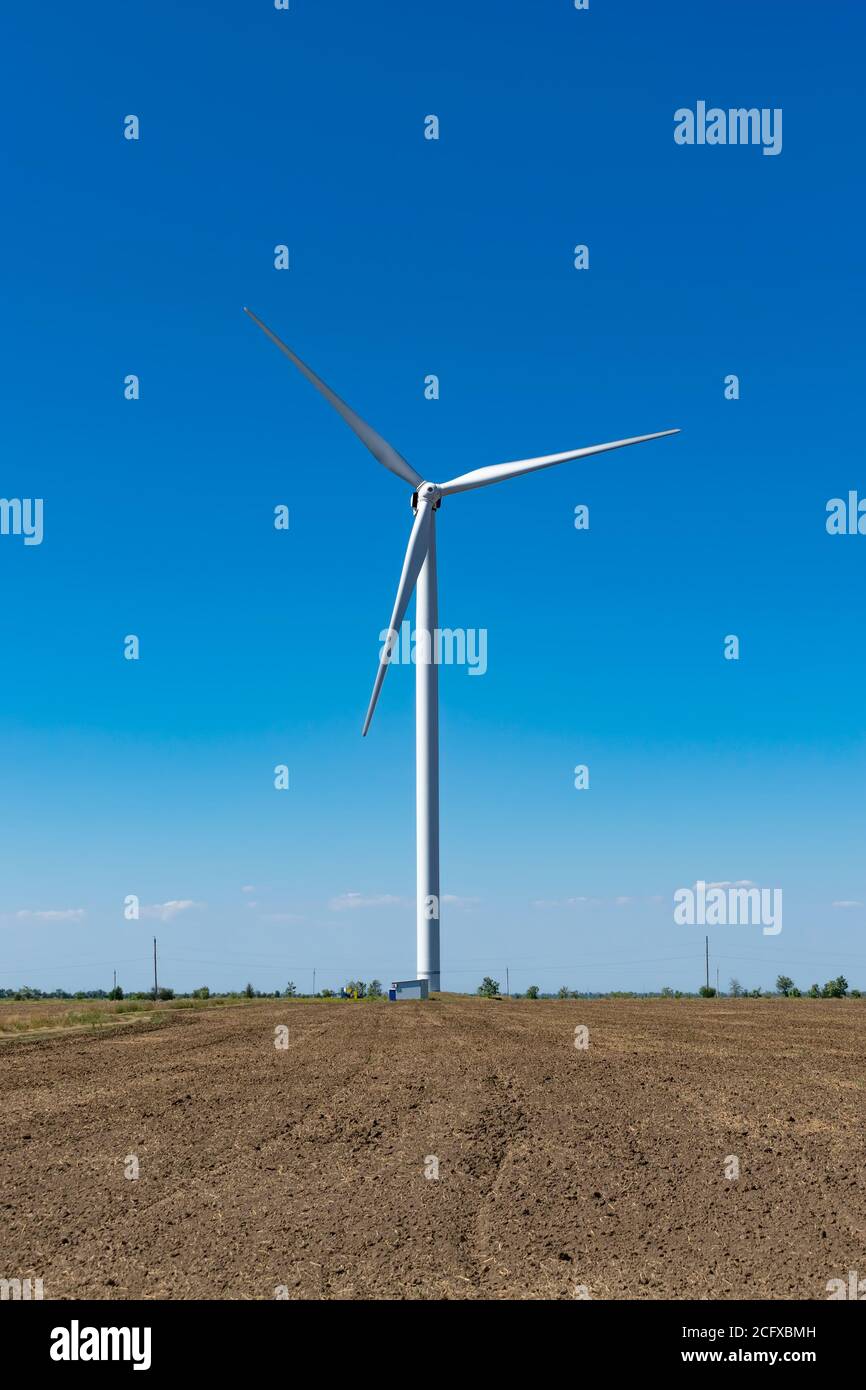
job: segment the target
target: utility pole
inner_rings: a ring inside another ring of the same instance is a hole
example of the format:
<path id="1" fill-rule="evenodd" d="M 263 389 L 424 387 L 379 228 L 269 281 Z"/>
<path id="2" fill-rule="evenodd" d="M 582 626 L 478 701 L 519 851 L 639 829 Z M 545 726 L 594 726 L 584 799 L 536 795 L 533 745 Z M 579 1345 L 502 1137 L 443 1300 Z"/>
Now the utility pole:
<path id="1" fill-rule="evenodd" d="M 706 954 L 706 986 L 709 990 L 709 969 L 708 946 L 708 934 L 705 938 Z"/>
<path id="2" fill-rule="evenodd" d="M 717 981 L 716 990 L 717 996 L 719 993 L 719 968 L 717 965 L 716 975 L 717 973 Z"/>
<path id="3" fill-rule="evenodd" d="M 314 966 L 313 971 L 313 978 L 312 991 L 314 998 L 316 994 L 316 969 Z"/>
<path id="4" fill-rule="evenodd" d="M 153 943 L 154 977 L 154 1002 L 157 1002 L 158 998 L 157 962 L 157 940 L 154 936 Z"/>
<path id="5" fill-rule="evenodd" d="M 116 968 L 113 973 L 113 989 L 116 990 L 117 981 Z"/>
<path id="6" fill-rule="evenodd" d="M 510 968 L 506 967 L 506 996 L 510 998 L 510 988 L 509 969 Z"/>

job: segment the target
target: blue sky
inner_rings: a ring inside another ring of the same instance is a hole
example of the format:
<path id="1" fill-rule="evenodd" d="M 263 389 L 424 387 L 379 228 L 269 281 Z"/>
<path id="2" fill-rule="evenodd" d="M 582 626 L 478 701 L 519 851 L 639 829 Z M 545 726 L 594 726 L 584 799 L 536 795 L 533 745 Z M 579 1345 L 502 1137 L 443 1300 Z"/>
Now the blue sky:
<path id="1" fill-rule="evenodd" d="M 694 988 L 703 978 L 703 928 L 673 924 L 673 891 L 701 879 L 782 887 L 784 931 L 735 926 L 711 931 L 712 970 L 766 987 L 782 969 L 804 985 L 840 972 L 865 985 L 863 536 L 827 536 L 826 501 L 866 487 L 859 416 L 864 368 L 860 63 L 866 20 L 861 5 L 688 7 L 665 3 L 493 3 L 292 0 L 291 8 L 216 3 L 37 7 L 6 16 L 4 267 L 6 283 L 2 497 L 44 499 L 44 543 L 0 535 L 0 984 L 79 987 L 147 984 L 152 933 L 158 933 L 165 981 L 179 988 L 303 985 L 414 974 L 413 671 L 391 671 L 368 739 L 359 736 L 411 520 L 407 488 L 383 469 L 240 311 L 248 303 L 427 477 L 678 425 L 683 435 L 446 500 L 439 516 L 440 613 L 445 626 L 488 629 L 488 673 L 441 672 L 443 986 L 472 989 L 484 973 L 546 988 Z M 698 102 L 783 109 L 783 152 L 674 144 L 674 111 Z M 123 899 L 134 892 L 147 911 L 137 923 L 123 920 Z M 740 661 L 722 659 L 727 633 L 741 637 Z M 123 400 L 126 374 L 140 375 L 141 400 Z M 141 660 L 123 660 L 127 633 L 141 637 Z M 289 532 L 272 529 L 277 503 L 291 508 Z M 290 790 L 273 790 L 275 764 L 290 766 Z M 590 790 L 573 789 L 575 764 L 590 765 Z M 575 244 L 590 246 L 590 270 L 573 269 Z M 590 506 L 590 530 L 574 531 L 576 504 Z M 290 246 L 291 270 L 272 267 L 278 243 Z M 140 140 L 122 138 L 127 114 L 140 116 Z M 440 116 L 440 140 L 422 138 L 427 114 Z M 440 376 L 440 400 L 424 400 L 426 374 Z M 740 400 L 724 400 L 726 374 L 740 376 Z"/>

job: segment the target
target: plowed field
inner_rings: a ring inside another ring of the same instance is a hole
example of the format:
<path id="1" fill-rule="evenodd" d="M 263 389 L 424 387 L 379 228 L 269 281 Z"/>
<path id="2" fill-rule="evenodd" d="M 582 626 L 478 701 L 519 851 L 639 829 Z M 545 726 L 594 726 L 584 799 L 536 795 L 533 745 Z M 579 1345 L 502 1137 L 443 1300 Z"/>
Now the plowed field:
<path id="1" fill-rule="evenodd" d="M 0 1277 L 42 1277 L 46 1298 L 365 1298 L 824 1298 L 828 1279 L 866 1270 L 866 1002 L 846 1000 L 488 1001 L 443 996 L 424 1003 L 266 1002 L 151 1019 L 99 1033 L 69 1032 L 0 1042 Z M 575 1026 L 589 1027 L 588 1048 L 575 1047 Z M 274 1046 L 283 1023 L 287 1047 Z"/>

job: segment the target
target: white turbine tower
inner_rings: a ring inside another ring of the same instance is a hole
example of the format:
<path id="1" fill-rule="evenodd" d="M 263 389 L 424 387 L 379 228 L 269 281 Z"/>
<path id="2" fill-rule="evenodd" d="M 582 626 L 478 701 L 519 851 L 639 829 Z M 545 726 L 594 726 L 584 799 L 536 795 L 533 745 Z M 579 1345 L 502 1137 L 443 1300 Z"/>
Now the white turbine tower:
<path id="1" fill-rule="evenodd" d="M 428 981 L 430 990 L 440 989 L 439 897 L 439 854 L 438 672 L 434 654 L 438 622 L 435 532 L 435 516 L 442 498 L 568 461 L 679 433 L 672 429 L 555 454 L 479 468 L 441 484 L 425 481 L 389 443 L 365 422 L 248 308 L 245 312 L 335 408 L 378 461 L 413 487 L 412 503 L 415 515 L 390 622 L 390 638 L 383 648 L 363 728 L 366 736 L 389 663 L 389 658 L 412 593 L 416 589 L 416 830 L 417 852 L 417 977 Z"/>

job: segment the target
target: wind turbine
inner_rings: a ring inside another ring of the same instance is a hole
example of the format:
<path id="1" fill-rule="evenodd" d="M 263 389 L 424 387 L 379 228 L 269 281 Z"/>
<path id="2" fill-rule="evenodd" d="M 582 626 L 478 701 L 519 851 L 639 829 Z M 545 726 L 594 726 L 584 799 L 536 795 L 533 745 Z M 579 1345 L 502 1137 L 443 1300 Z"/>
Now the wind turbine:
<path id="1" fill-rule="evenodd" d="M 367 735 L 398 632 L 412 594 L 416 589 L 415 653 L 416 657 L 416 820 L 417 974 L 434 991 L 440 988 L 440 931 L 438 673 L 434 654 L 438 622 L 435 515 L 445 497 L 569 461 L 678 433 L 673 429 L 559 453 L 479 468 L 440 484 L 424 480 L 396 450 L 331 390 L 307 365 L 248 308 L 244 311 L 324 396 L 382 465 L 412 486 L 414 518 L 390 622 L 362 731 Z"/>

